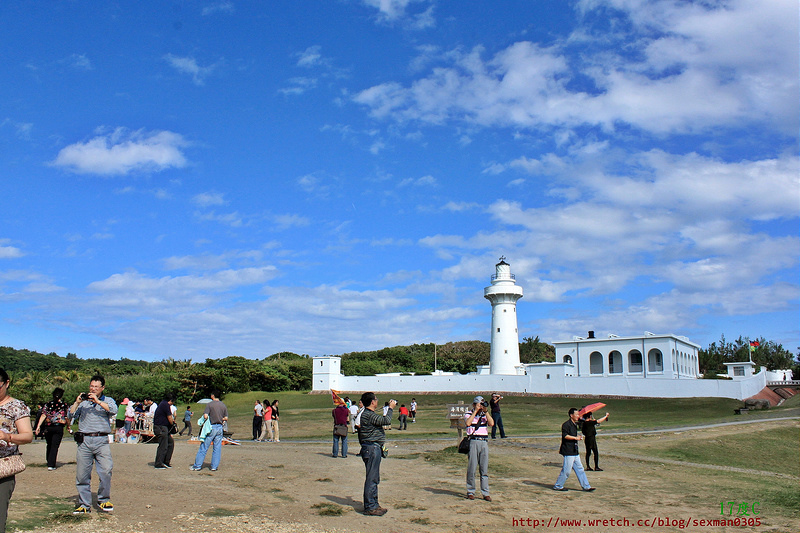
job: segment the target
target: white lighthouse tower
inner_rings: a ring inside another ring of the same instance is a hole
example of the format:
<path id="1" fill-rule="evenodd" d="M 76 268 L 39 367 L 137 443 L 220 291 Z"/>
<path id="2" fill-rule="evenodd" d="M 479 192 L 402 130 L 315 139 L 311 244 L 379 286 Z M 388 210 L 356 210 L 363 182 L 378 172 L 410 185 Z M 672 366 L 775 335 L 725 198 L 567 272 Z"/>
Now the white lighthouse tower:
<path id="1" fill-rule="evenodd" d="M 490 364 L 490 374 L 517 375 L 517 368 L 520 364 L 516 308 L 516 303 L 523 295 L 522 287 L 516 285 L 515 276 L 511 273 L 509 264 L 505 262 L 505 257 L 501 257 L 500 262 L 496 264 L 496 272 L 491 278 L 491 286 L 484 288 L 484 296 L 492 303 L 492 318 Z"/>

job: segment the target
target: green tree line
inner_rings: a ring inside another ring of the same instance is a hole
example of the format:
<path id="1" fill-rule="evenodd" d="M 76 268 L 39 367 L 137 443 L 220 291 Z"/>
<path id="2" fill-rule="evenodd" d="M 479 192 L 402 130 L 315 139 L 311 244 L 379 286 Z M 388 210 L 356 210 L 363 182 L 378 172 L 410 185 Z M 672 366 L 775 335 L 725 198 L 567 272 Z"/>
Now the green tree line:
<path id="1" fill-rule="evenodd" d="M 718 374 L 726 371 L 724 363 L 739 362 L 751 360 L 755 363 L 757 369 L 762 366 L 770 370 L 776 370 L 794 368 L 794 376 L 798 376 L 798 361 L 790 351 L 786 349 L 780 344 L 762 337 L 752 339 L 740 336 L 733 342 L 727 341 L 723 334 L 718 342 L 713 342 L 705 349 L 699 349 L 698 360 L 701 373 L 706 377 L 714 377 Z M 751 353 L 750 346 L 751 342 L 758 344 Z"/>

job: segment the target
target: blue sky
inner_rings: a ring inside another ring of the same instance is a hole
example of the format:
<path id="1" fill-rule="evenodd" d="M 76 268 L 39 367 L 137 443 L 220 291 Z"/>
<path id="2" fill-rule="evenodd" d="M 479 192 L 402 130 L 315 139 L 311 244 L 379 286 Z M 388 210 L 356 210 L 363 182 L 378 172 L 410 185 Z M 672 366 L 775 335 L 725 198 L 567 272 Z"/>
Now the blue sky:
<path id="1" fill-rule="evenodd" d="M 677 333 L 705 346 L 721 336 L 766 336 L 793 350 L 799 345 L 798 282 L 800 195 L 798 149 L 798 6 L 796 0 L 699 2 L 627 0 L 452 2 L 433 0 L 346 0 L 317 2 L 195 1 L 158 2 L 3 2 L 0 6 L 0 180 L 0 345 L 85 357 L 203 359 L 235 355 L 260 358 L 281 351 L 321 355 L 407 344 L 490 338 L 490 307 L 482 292 L 502 254 L 526 292 L 518 304 L 519 334 L 553 342 L 594 330 L 599 334 Z"/>

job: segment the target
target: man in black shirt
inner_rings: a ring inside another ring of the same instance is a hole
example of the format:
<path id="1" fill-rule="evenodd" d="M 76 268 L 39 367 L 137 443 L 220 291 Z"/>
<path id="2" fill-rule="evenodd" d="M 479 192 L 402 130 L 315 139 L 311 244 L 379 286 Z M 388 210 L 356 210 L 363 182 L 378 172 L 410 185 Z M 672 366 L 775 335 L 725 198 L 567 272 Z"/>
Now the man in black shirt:
<path id="1" fill-rule="evenodd" d="M 495 440 L 497 428 L 499 429 L 501 438 L 506 438 L 501 413 L 500 402 L 504 397 L 497 393 L 493 393 L 489 402 L 490 406 L 491 416 L 495 423 L 491 431 L 491 438 Z"/>
<path id="2" fill-rule="evenodd" d="M 584 417 L 581 429 L 584 436 L 586 451 L 586 470 L 591 471 L 602 471 L 598 465 L 599 458 L 596 440 L 597 426 L 608 419 L 610 413 L 606 413 L 605 416 L 600 419 L 594 419 L 592 413 L 588 412 Z M 590 462 L 590 457 L 593 452 L 594 453 L 594 470 L 589 466 Z"/>
<path id="3" fill-rule="evenodd" d="M 580 459 L 578 443 L 583 438 L 578 435 L 577 421 L 579 420 L 580 416 L 577 408 L 571 408 L 568 413 L 570 418 L 562 426 L 562 438 L 559 452 L 563 457 L 563 462 L 561 471 L 555 484 L 553 489 L 557 491 L 564 491 L 568 490 L 564 486 L 571 470 L 574 470 L 579 481 L 584 491 L 594 491 L 595 489 L 590 486 Z"/>
<path id="4" fill-rule="evenodd" d="M 174 439 L 170 433 L 174 420 L 171 409 L 174 402 L 174 397 L 169 393 L 158 406 L 155 412 L 153 420 L 154 433 L 158 440 L 158 446 L 154 465 L 156 469 L 164 469 L 171 468 L 171 460 L 174 448 Z"/>

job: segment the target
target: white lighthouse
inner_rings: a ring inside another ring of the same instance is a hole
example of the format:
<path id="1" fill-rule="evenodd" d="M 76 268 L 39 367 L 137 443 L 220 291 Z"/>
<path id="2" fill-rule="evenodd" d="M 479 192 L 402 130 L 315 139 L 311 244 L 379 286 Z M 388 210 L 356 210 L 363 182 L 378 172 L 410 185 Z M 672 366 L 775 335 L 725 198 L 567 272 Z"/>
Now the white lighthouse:
<path id="1" fill-rule="evenodd" d="M 511 273 L 509 264 L 501 257 L 500 262 L 496 264 L 496 272 L 491 278 L 491 286 L 484 288 L 484 296 L 492 303 L 492 318 L 490 364 L 490 374 L 517 375 L 517 368 L 520 364 L 516 308 L 516 303 L 523 295 L 522 287 L 516 285 L 515 276 Z"/>

